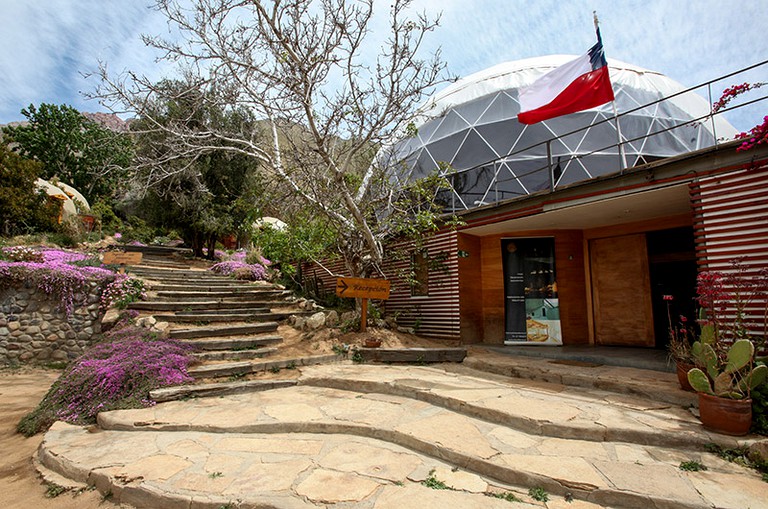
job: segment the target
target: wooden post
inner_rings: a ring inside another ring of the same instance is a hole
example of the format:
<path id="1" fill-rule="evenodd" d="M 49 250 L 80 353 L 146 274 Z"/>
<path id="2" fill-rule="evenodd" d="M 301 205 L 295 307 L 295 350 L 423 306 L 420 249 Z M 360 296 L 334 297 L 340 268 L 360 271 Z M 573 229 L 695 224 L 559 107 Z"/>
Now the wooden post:
<path id="1" fill-rule="evenodd" d="M 366 298 L 362 298 L 361 320 L 360 331 L 361 332 L 366 332 L 367 313 L 367 309 L 368 299 Z"/>

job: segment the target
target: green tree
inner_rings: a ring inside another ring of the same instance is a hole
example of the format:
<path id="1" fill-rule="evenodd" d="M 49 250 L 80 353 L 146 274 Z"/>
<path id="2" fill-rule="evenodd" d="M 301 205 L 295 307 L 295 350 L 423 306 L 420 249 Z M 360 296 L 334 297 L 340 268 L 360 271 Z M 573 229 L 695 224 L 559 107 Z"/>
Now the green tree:
<path id="1" fill-rule="evenodd" d="M 41 177 L 48 180 L 55 178 L 76 188 L 92 203 L 99 197 L 112 197 L 115 186 L 126 176 L 126 169 L 132 158 L 131 139 L 124 134 L 115 132 L 89 120 L 71 106 L 42 103 L 38 108 L 32 105 L 20 111 L 27 120 L 27 125 L 11 126 L 3 128 L 6 139 L 23 157 L 38 160 L 43 166 Z"/>
<path id="2" fill-rule="evenodd" d="M 394 187 L 391 166 L 373 157 L 377 150 L 408 129 L 422 100 L 441 82 L 445 67 L 438 52 L 423 59 L 421 49 L 428 33 L 437 27 L 438 19 L 414 11 L 411 0 L 394 0 L 388 2 L 337 0 L 252 1 L 220 0 L 155 0 L 157 10 L 166 16 L 178 38 L 145 37 L 146 43 L 162 52 L 165 60 L 176 62 L 187 72 L 195 72 L 200 101 L 213 104 L 209 111 L 227 112 L 244 110 L 262 122 L 212 123 L 199 130 L 194 116 L 183 122 L 168 123 L 156 118 L 146 103 L 164 92 L 156 84 L 135 73 L 111 77 L 103 65 L 100 70 L 102 84 L 94 95 L 109 103 L 144 114 L 147 128 L 174 138 L 163 158 L 168 163 L 219 150 L 245 155 L 262 165 L 269 179 L 282 182 L 283 203 L 299 203 L 334 230 L 336 252 L 342 254 L 351 275 L 366 275 L 380 271 L 386 238 L 400 233 L 416 208 L 432 229 L 439 213 L 422 196 L 434 202 L 434 194 L 419 192 L 416 201 L 400 198 L 415 193 Z M 162 166 L 164 174 L 188 171 L 183 164 Z M 387 21 L 374 16 L 374 9 L 388 9 Z"/>
<path id="3" fill-rule="evenodd" d="M 156 226 L 180 231 L 197 256 L 203 256 L 203 248 L 207 248 L 207 257 L 212 258 L 217 239 L 226 234 L 242 235 L 247 233 L 256 216 L 262 188 L 258 174 L 259 162 L 242 154 L 214 148 L 203 153 L 184 154 L 178 152 L 177 140 L 163 129 L 182 123 L 189 129 L 202 133 L 214 127 L 224 128 L 228 125 L 249 121 L 249 116 L 243 111 L 222 111 L 201 100 L 202 93 L 193 82 L 169 81 L 160 82 L 158 89 L 162 91 L 133 124 L 132 129 L 137 148 L 134 169 L 134 188 L 142 199 L 142 207 L 148 220 Z M 226 143 L 218 140 L 219 148 Z"/>
<path id="4" fill-rule="evenodd" d="M 0 144 L 0 233 L 5 236 L 28 233 L 35 231 L 53 231 L 57 229 L 58 210 L 55 203 L 49 203 L 45 192 L 36 188 L 35 182 L 42 169 L 40 164 L 34 161 L 23 158 L 13 152 L 4 144 Z"/>

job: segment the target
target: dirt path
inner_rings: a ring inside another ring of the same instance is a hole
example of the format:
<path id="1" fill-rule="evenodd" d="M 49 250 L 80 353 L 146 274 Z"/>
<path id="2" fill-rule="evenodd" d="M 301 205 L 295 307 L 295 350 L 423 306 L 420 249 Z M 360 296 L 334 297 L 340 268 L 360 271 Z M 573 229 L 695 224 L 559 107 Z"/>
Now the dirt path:
<path id="1" fill-rule="evenodd" d="M 51 384 L 58 376 L 59 372 L 39 369 L 23 368 L 16 370 L 0 369 L 0 506 L 4 509 L 27 509 L 31 508 L 50 509 L 114 509 L 128 506 L 118 506 L 102 499 L 101 495 L 95 491 L 88 491 L 78 494 L 66 492 L 52 498 L 46 497 L 47 487 L 34 469 L 31 458 L 33 454 L 42 440 L 42 434 L 29 438 L 16 433 L 15 428 L 20 418 L 36 406 Z"/>

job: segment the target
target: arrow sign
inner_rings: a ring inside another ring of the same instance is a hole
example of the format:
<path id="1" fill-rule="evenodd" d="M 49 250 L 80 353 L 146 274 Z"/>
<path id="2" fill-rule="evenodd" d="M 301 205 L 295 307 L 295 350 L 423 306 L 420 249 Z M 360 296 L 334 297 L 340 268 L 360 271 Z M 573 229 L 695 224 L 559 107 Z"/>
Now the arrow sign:
<path id="1" fill-rule="evenodd" d="M 336 296 L 347 298 L 360 298 L 381 300 L 385 300 L 389 298 L 390 288 L 390 281 L 381 279 L 351 278 L 337 278 L 336 291 Z"/>

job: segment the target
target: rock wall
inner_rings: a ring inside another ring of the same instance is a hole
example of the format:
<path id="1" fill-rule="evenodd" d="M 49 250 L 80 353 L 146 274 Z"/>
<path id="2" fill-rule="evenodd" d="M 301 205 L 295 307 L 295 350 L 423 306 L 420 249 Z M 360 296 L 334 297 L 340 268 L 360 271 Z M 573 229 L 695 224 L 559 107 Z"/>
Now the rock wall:
<path id="1" fill-rule="evenodd" d="M 93 340 L 93 336 L 101 331 L 101 314 L 99 310 L 100 288 L 94 283 L 90 283 L 88 295 L 77 295 L 77 302 L 86 302 L 73 310 L 70 316 L 58 308 L 59 301 L 51 298 L 43 291 L 31 285 L 0 290 L 0 365 L 9 364 L 55 361 L 68 361 L 80 355 Z"/>

